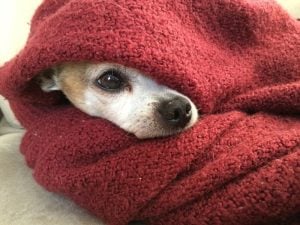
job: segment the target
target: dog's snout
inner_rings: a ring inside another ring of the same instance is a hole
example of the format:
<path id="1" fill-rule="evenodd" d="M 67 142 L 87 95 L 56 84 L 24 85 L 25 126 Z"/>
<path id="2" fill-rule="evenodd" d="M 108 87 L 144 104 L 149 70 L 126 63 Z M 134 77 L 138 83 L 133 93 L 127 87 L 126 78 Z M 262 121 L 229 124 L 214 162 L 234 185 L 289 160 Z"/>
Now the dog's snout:
<path id="1" fill-rule="evenodd" d="M 182 97 L 177 97 L 170 100 L 164 101 L 159 105 L 158 111 L 162 117 L 165 123 L 169 125 L 174 127 L 178 127 L 182 128 L 186 126 L 191 119 L 192 113 L 191 111 L 192 107 L 189 101 L 186 99 Z"/>

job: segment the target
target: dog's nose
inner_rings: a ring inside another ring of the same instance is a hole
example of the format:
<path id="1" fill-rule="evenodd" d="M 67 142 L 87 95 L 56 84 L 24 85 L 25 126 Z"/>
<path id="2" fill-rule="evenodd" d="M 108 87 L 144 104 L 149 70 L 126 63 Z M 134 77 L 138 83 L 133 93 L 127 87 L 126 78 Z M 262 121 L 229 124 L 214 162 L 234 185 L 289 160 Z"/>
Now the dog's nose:
<path id="1" fill-rule="evenodd" d="M 163 101 L 160 105 L 158 109 L 158 111 L 162 117 L 165 122 L 169 125 L 175 127 L 179 127 L 184 128 L 187 124 L 191 119 L 192 113 L 191 109 L 192 109 L 190 102 L 186 99 L 182 97 L 177 97 L 167 101 Z"/>

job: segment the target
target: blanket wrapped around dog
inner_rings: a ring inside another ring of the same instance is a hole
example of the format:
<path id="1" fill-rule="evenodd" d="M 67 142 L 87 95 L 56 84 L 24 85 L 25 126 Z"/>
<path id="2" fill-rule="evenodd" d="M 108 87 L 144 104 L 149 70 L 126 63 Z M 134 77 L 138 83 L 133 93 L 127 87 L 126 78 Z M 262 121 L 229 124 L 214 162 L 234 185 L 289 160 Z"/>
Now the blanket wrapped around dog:
<path id="1" fill-rule="evenodd" d="M 149 224 L 180 225 L 191 225 L 292 224 L 298 222 L 300 205 L 300 25 L 272 1 L 247 0 L 45 0 L 36 12 L 32 20 L 30 36 L 24 49 L 13 59 L 5 64 L 0 72 L 0 92 L 9 99 L 17 117 L 27 130 L 20 148 L 33 172 L 36 181 L 48 190 L 67 196 L 111 225 L 123 225 L 131 221 L 144 221 Z M 103 119 L 88 116 L 66 102 L 61 93 L 43 93 L 32 79 L 41 71 L 54 65 L 71 61 L 114 62 L 139 69 L 159 82 L 177 90 L 190 97 L 197 106 L 202 116 L 194 127 L 178 135 L 159 139 L 139 140 Z"/>

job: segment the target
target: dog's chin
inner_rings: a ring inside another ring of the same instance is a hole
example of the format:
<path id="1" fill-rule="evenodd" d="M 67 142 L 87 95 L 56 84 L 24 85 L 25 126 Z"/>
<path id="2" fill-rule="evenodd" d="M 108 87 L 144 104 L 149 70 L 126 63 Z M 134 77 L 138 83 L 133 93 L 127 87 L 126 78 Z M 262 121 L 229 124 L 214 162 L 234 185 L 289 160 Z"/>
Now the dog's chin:
<path id="1" fill-rule="evenodd" d="M 194 115 L 191 120 L 185 127 L 181 128 L 175 128 L 167 125 L 161 121 L 160 122 L 156 121 L 155 123 L 145 124 L 147 123 L 143 124 L 139 123 L 134 126 L 132 126 L 128 129 L 127 130 L 124 126 L 123 129 L 130 133 L 134 134 L 137 138 L 141 139 L 160 138 L 167 137 L 180 134 L 181 133 L 193 127 L 196 123 L 198 119 L 198 114 L 194 114 Z M 133 127 L 133 130 L 129 129 Z"/>
<path id="2" fill-rule="evenodd" d="M 183 128 L 179 128 L 175 129 L 163 127 L 154 129 L 146 129 L 136 130 L 132 133 L 139 139 L 143 139 L 160 138 L 167 137 L 180 134 L 180 133 L 184 132 L 193 126 L 195 124 L 191 124 Z"/>
<path id="3" fill-rule="evenodd" d="M 161 138 L 171 136 L 181 132 L 182 131 L 184 130 L 172 131 L 173 132 L 169 131 L 160 130 L 155 132 L 150 132 L 144 131 L 146 132 L 141 131 L 143 132 L 137 132 L 133 134 L 139 139 L 146 139 L 157 138 Z"/>

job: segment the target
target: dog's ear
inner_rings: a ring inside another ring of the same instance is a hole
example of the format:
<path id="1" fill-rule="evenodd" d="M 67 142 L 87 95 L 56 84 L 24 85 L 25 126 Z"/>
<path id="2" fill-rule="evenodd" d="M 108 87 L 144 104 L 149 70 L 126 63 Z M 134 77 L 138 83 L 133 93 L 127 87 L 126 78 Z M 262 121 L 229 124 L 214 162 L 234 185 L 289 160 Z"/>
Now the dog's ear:
<path id="1" fill-rule="evenodd" d="M 60 90 L 60 86 L 58 80 L 58 70 L 55 68 L 50 68 L 45 70 L 38 75 L 36 79 L 39 85 L 43 91 L 48 92 L 59 90 Z"/>

